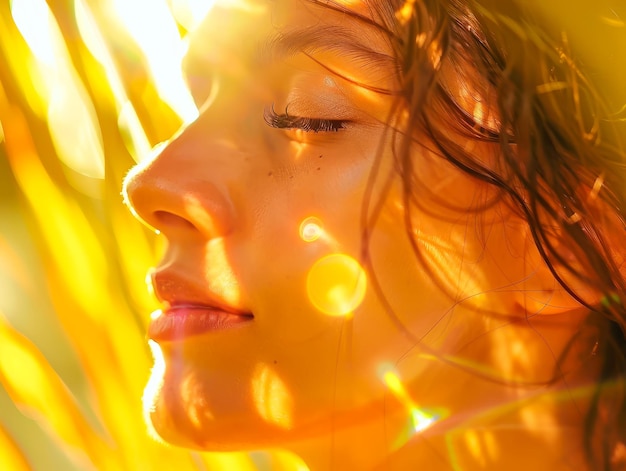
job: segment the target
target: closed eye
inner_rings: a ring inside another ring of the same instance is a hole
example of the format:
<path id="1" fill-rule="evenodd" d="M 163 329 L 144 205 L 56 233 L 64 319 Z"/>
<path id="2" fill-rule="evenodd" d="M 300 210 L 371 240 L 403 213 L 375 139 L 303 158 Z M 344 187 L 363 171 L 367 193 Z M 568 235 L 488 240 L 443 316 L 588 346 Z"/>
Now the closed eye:
<path id="1" fill-rule="evenodd" d="M 298 129 L 307 132 L 337 132 L 341 129 L 345 129 L 345 124 L 349 121 L 343 120 L 305 117 L 289 115 L 286 108 L 283 114 L 276 113 L 273 107 L 264 110 L 264 118 L 266 123 L 273 128 L 284 129 Z"/>

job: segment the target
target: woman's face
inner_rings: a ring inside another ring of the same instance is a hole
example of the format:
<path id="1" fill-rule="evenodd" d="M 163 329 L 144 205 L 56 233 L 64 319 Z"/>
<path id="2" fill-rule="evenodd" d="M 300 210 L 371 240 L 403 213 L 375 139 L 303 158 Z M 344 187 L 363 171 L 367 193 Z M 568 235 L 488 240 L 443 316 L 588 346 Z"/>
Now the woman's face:
<path id="1" fill-rule="evenodd" d="M 395 137 L 385 127 L 395 103 L 393 94 L 380 94 L 375 89 L 398 90 L 390 47 L 382 33 L 344 15 L 306 2 L 259 0 L 216 5 L 192 39 L 186 65 L 187 79 L 202 114 L 158 153 L 131 173 L 124 186 L 130 204 L 143 220 L 160 231 L 168 243 L 164 257 L 152 274 L 156 294 L 163 302 L 163 311 L 149 329 L 165 368 L 155 368 L 147 396 L 147 409 L 157 432 L 168 442 L 206 449 L 237 449 L 266 446 L 313 435 L 344 425 L 357 425 L 377 416 L 383 407 L 395 408 L 388 372 L 393 371 L 419 395 L 421 405 L 454 409 L 443 390 L 430 387 L 442 381 L 454 388 L 454 376 L 431 356 L 440 353 L 504 367 L 484 353 L 494 345 L 479 335 L 493 328 L 493 313 L 514 315 L 523 302 L 526 309 L 550 309 L 549 294 L 539 290 L 545 285 L 523 224 L 498 202 L 479 210 L 495 195 L 430 152 L 427 144 L 414 150 L 414 170 L 420 181 L 412 190 L 419 199 L 407 232 L 402 186 L 392 152 Z M 354 11 L 368 14 L 359 2 L 347 2 Z M 364 248 L 363 227 L 368 227 L 369 243 Z M 489 150 L 475 147 L 485 161 Z M 532 300 L 519 293 L 534 289 Z M 442 197 L 453 209 L 436 204 Z"/>

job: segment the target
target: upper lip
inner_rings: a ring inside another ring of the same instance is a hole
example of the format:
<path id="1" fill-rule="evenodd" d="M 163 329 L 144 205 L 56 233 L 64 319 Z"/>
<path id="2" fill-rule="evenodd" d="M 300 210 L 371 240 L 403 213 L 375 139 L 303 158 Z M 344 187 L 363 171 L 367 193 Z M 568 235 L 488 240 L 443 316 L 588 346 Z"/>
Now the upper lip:
<path id="1" fill-rule="evenodd" d="M 165 305 L 166 309 L 169 308 L 185 306 L 202 307 L 217 309 L 231 314 L 251 316 L 250 312 L 244 309 L 230 305 L 226 301 L 216 294 L 211 292 L 197 283 L 195 279 L 187 277 L 173 271 L 165 270 L 153 269 L 150 273 L 151 280 L 154 292 L 159 302 Z"/>

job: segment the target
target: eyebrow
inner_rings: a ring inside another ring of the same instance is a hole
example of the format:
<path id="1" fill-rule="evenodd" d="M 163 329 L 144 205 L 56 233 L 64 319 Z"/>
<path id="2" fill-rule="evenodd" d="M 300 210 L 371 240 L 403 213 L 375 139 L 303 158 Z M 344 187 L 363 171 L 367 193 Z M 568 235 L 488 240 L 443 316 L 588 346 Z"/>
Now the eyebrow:
<path id="1" fill-rule="evenodd" d="M 259 65 L 267 65 L 300 54 L 304 54 L 312 57 L 325 51 L 338 57 L 344 57 L 364 66 L 379 67 L 393 67 L 395 63 L 394 58 L 388 54 L 375 50 L 352 30 L 339 25 L 317 25 L 309 27 L 278 32 L 272 35 L 259 46 L 257 53 Z"/>

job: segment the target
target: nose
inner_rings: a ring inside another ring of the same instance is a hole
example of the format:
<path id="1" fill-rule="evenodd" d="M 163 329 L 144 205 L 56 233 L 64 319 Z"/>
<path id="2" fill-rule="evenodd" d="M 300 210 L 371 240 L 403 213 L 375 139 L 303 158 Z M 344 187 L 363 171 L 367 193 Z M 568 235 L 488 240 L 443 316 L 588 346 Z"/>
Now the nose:
<path id="1" fill-rule="evenodd" d="M 223 154 L 229 151 L 225 148 L 218 149 L 220 143 L 208 145 L 196 122 L 169 143 L 156 149 L 152 156 L 132 169 L 125 179 L 123 186 L 123 195 L 126 203 L 137 218 L 152 228 L 161 232 L 170 240 L 196 238 L 211 239 L 225 236 L 233 230 L 234 222 L 234 210 L 228 187 L 229 178 L 228 159 Z"/>

